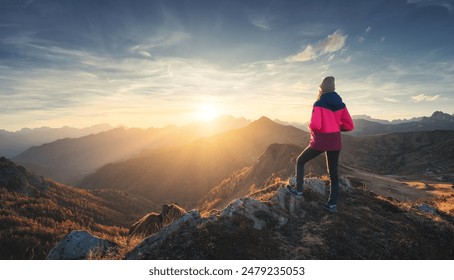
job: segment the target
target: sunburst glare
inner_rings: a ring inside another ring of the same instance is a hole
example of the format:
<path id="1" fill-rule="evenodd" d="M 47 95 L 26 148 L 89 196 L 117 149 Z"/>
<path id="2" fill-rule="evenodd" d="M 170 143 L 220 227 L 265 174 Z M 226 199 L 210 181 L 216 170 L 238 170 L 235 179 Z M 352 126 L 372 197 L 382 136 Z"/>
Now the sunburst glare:
<path id="1" fill-rule="evenodd" d="M 208 122 L 213 120 L 219 116 L 219 111 L 217 107 L 215 105 L 211 104 L 201 104 L 198 108 L 197 112 L 196 113 L 196 119 L 201 121 L 205 121 Z"/>

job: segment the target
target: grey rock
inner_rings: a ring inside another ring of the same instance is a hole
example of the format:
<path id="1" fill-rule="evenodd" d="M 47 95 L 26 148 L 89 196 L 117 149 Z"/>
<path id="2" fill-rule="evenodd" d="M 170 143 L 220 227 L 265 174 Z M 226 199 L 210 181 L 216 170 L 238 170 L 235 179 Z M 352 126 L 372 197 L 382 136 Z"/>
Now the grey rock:
<path id="1" fill-rule="evenodd" d="M 221 217 L 232 217 L 235 215 L 241 215 L 250 219 L 254 222 L 254 228 L 261 230 L 268 226 L 270 222 L 280 227 L 287 223 L 288 219 L 275 211 L 273 211 L 272 207 L 264 203 L 254 199 L 250 197 L 244 197 L 236 200 L 229 205 L 223 210 L 221 212 Z"/>
<path id="2" fill-rule="evenodd" d="M 305 178 L 304 181 L 304 187 L 310 189 L 314 190 L 317 193 L 322 196 L 325 195 L 327 188 L 326 184 L 322 180 L 315 178 Z"/>
<path id="3" fill-rule="evenodd" d="M 303 201 L 303 199 L 299 198 L 297 198 L 289 193 L 287 189 L 284 187 L 280 187 L 277 193 L 277 197 L 273 197 L 275 201 L 277 199 L 278 204 L 281 209 L 289 213 L 293 214 L 299 211 L 301 208 Z"/>
<path id="4" fill-rule="evenodd" d="M 110 252 L 116 251 L 120 246 L 114 242 L 94 236 L 90 233 L 82 230 L 73 231 L 64 237 L 56 246 L 52 248 L 47 257 L 47 259 L 52 260 L 79 260 L 86 259 L 91 254 L 95 254 L 100 256 L 104 256 Z"/>
<path id="5" fill-rule="evenodd" d="M 426 204 L 422 204 L 415 207 L 417 208 L 417 209 L 423 212 L 431 214 L 437 214 L 437 210 L 432 207 Z"/>

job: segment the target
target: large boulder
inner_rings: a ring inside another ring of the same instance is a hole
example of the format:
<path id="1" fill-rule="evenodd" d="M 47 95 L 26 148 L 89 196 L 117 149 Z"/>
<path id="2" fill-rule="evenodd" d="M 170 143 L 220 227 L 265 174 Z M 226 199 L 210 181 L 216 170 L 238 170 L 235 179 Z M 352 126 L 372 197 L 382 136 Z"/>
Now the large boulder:
<path id="1" fill-rule="evenodd" d="M 76 230 L 78 231 L 73 231 L 67 235 L 53 248 L 52 248 L 47 257 L 47 259 L 52 260 L 81 260 L 89 258 L 90 256 L 94 256 L 103 257 L 109 254 L 118 250 L 120 246 L 114 242 L 94 236 L 90 233 L 86 231 L 82 230 Z"/>

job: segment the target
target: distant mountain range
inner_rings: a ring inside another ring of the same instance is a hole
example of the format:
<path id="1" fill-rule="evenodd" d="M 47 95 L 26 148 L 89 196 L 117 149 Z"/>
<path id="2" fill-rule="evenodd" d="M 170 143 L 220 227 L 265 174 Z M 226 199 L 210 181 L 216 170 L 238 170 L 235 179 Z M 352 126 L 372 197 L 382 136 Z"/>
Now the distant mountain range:
<path id="1" fill-rule="evenodd" d="M 398 132 L 432 131 L 435 130 L 454 130 L 454 116 L 438 111 L 432 114 L 432 116 L 428 117 L 415 118 L 408 120 L 400 120 L 389 122 L 375 119 L 365 116 L 356 116 L 354 120 L 355 128 L 351 135 L 361 136 L 381 134 L 386 134 Z"/>
<path id="2" fill-rule="evenodd" d="M 397 124 L 411 122 L 415 122 L 420 121 L 424 118 L 422 117 L 416 117 L 409 119 L 403 119 L 391 120 L 391 121 L 374 118 L 371 117 L 367 115 L 354 115 L 351 117 L 355 120 L 359 120 L 360 119 L 368 121 L 373 122 L 384 124 Z"/>
<path id="3" fill-rule="evenodd" d="M 61 128 L 56 128 L 44 127 L 31 129 L 29 128 L 24 128 L 18 131 L 14 132 L 4 130 L 0 130 L 0 155 L 9 158 L 13 157 L 31 147 L 51 142 L 59 139 L 68 138 L 76 138 L 109 130 L 113 128 L 113 127 L 107 124 L 100 124 L 93 126 L 79 129 L 66 126 Z"/>
<path id="4" fill-rule="evenodd" d="M 29 170 L 66 184 L 73 184 L 86 175 L 107 164 L 128 159 L 139 154 L 144 150 L 183 145 L 201 137 L 207 137 L 218 133 L 247 125 L 249 121 L 243 118 L 235 118 L 228 116 L 223 116 L 212 122 L 200 122 L 181 127 L 171 126 L 160 128 L 139 129 L 135 128 L 117 128 L 106 131 L 77 138 L 66 138 L 30 148 L 13 158 L 14 162 L 23 165 Z"/>
<path id="5" fill-rule="evenodd" d="M 373 118 L 367 115 L 352 115 L 355 125 L 355 129 L 348 134 L 359 136 L 393 133 L 398 132 L 426 131 L 439 130 L 454 130 L 454 116 L 440 111 L 436 111 L 429 117 L 417 117 L 409 119 L 399 119 L 390 121 Z M 302 123 L 279 121 L 281 120 L 275 120 L 275 122 L 286 125 L 292 125 L 305 131 L 308 131 L 308 123 L 302 124 Z"/>
<path id="6" fill-rule="evenodd" d="M 93 172 L 97 169 L 107 164 L 126 160 L 134 156 L 142 156 L 142 151 L 174 146 L 177 147 L 191 142 L 201 137 L 208 137 L 224 131 L 246 126 L 251 122 L 241 118 L 225 116 L 214 122 L 201 122 L 182 127 L 169 126 L 162 128 L 136 129 L 118 128 L 107 130 L 101 133 L 94 133 L 100 130 L 108 129 L 109 125 L 102 125 L 80 130 L 67 128 L 57 129 L 44 128 L 31 130 L 25 129 L 15 133 L 0 131 L 0 151 L 4 150 L 4 154 L 14 154 L 28 145 L 40 143 L 47 139 L 64 138 L 55 141 L 32 147 L 12 158 L 14 161 L 39 174 L 67 184 L 74 184 L 83 177 Z M 355 129 L 347 135 L 363 136 L 404 132 L 441 130 L 454 130 L 454 116 L 441 112 L 435 112 L 429 117 L 414 118 L 410 120 L 384 121 L 373 119 L 367 116 L 356 116 L 355 123 Z M 90 134 L 79 138 L 71 136 L 88 133 Z M 292 125 L 304 129 L 304 127 L 294 123 Z M 275 121 L 281 124 L 288 125 L 284 122 Z"/>
<path id="7" fill-rule="evenodd" d="M 13 159 L 18 163 L 37 173 L 61 182 L 86 188 L 113 188 L 147 197 L 157 203 L 180 203 L 185 207 L 192 207 L 215 186 L 230 184 L 227 178 L 244 168 L 249 168 L 271 144 L 294 144 L 303 149 L 309 141 L 309 134 L 292 126 L 279 124 L 265 117 L 251 123 L 243 119 L 224 118 L 224 122 L 229 124 L 217 126 L 217 131 L 226 130 L 217 134 L 202 126 L 192 126 L 180 128 L 172 127 L 145 130 L 119 128 L 104 132 L 79 138 L 61 140 L 31 148 Z M 352 137 L 353 133 L 345 133 L 344 138 L 344 149 L 340 156 L 347 165 L 372 172 L 383 174 L 421 172 L 432 169 L 439 171 L 449 168 L 450 157 L 452 153 L 451 143 L 452 133 L 440 131 L 403 134 L 401 132 L 426 128 L 431 130 L 442 127 L 452 127 L 453 122 L 450 115 L 436 111 L 430 118 L 423 118 L 419 121 L 385 125 L 362 120 L 355 120 L 357 134 L 377 133 L 387 128 L 391 134 L 363 137 Z M 325 169 L 322 158 L 319 165 L 307 168 L 308 172 L 323 173 Z M 254 177 L 249 170 L 246 180 Z M 401 134 L 392 134 L 395 129 Z M 363 123 L 370 124 L 367 128 Z M 273 166 L 273 173 L 277 172 Z"/>

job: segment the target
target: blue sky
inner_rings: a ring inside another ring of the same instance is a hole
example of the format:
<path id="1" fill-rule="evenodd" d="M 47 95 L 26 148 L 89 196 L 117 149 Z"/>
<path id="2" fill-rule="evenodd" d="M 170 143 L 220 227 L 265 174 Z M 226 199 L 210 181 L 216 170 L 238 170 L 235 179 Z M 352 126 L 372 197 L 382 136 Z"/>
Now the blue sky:
<path id="1" fill-rule="evenodd" d="M 366 114 L 376 118 L 393 119 L 428 115 L 437 110 L 454 113 L 453 87 L 454 81 L 454 0 L 398 0 L 386 1 L 224 0 L 127 0 L 123 1 L 81 0 L 0 0 L 0 129 L 15 130 L 25 127 L 51 126 L 56 127 L 66 125 L 81 127 L 101 123 L 141 127 L 162 126 L 172 123 L 179 125 L 203 118 L 203 114 L 228 114 L 254 119 L 263 115 L 287 121 L 304 122 L 308 120 L 319 85 L 325 75 L 336 76 L 336 88 L 353 115 Z"/>

